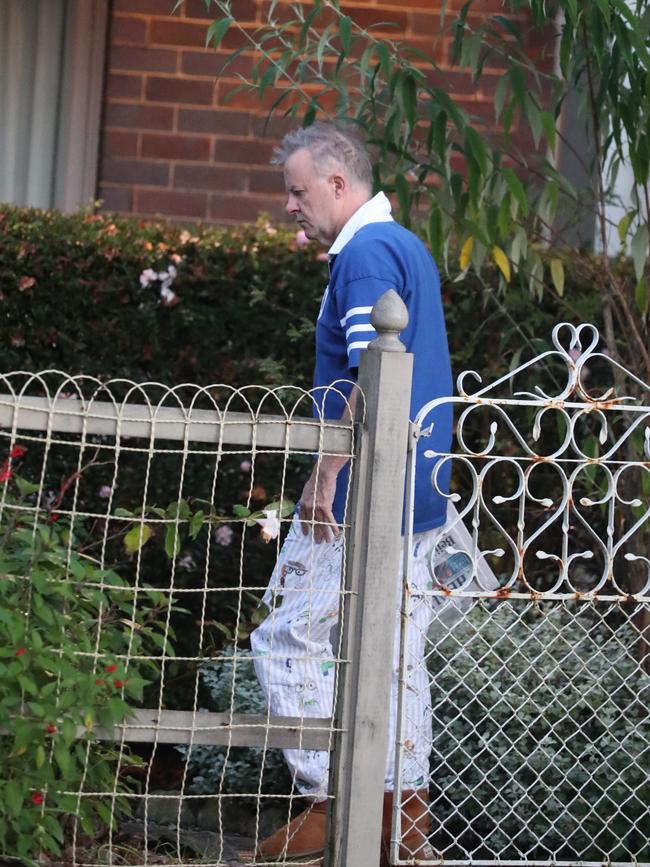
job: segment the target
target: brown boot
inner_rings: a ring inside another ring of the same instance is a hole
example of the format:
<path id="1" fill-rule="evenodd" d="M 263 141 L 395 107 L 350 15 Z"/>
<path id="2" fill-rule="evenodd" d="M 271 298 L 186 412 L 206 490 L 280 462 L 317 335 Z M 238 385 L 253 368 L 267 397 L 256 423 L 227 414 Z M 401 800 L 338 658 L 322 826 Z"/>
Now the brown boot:
<path id="1" fill-rule="evenodd" d="M 399 856 L 401 860 L 413 859 L 429 860 L 435 857 L 434 852 L 428 841 L 430 818 L 428 811 L 429 798 L 427 789 L 404 790 L 401 795 L 401 831 Z M 392 823 L 393 793 L 387 792 L 384 796 L 384 802 L 382 828 L 382 840 L 381 867 L 389 867 L 389 859 Z"/>
<path id="2" fill-rule="evenodd" d="M 268 861 L 300 861 L 311 858 L 315 859 L 320 857 L 324 854 L 326 831 L 326 822 L 328 805 L 327 801 L 314 803 L 307 809 L 294 818 L 290 823 L 282 827 L 258 845 L 256 856 L 259 860 Z"/>

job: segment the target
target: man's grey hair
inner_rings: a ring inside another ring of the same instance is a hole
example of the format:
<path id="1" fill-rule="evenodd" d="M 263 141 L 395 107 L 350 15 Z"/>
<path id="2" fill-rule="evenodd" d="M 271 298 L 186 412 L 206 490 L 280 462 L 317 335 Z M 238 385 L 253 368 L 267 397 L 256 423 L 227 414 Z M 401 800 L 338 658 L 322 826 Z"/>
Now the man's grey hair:
<path id="1" fill-rule="evenodd" d="M 369 155 L 361 139 L 352 131 L 332 122 L 316 122 L 309 126 L 293 130 L 285 135 L 280 145 L 274 149 L 271 163 L 275 165 L 284 165 L 295 152 L 304 148 L 309 150 L 316 170 L 321 174 L 326 174 L 336 165 L 346 170 L 352 181 L 367 188 L 372 188 L 372 169 Z"/>

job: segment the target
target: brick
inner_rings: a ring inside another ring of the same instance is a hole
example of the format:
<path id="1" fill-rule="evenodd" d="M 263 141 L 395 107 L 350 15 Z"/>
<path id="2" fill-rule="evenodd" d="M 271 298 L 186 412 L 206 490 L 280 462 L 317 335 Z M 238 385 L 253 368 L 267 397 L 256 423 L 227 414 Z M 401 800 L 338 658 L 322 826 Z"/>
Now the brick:
<path id="1" fill-rule="evenodd" d="M 281 168 L 273 169 L 253 170 L 250 174 L 250 191 L 253 193 L 259 193 L 284 194 L 284 182 L 283 173 Z"/>
<path id="2" fill-rule="evenodd" d="M 125 184 L 157 186 L 167 187 L 169 185 L 170 167 L 168 163 L 143 160 L 103 159 L 100 168 L 100 177 L 102 181 Z"/>
<path id="3" fill-rule="evenodd" d="M 207 28 L 205 24 L 189 22 L 168 18 L 166 19 L 152 19 L 150 24 L 149 43 L 154 44 L 204 47 Z"/>
<path id="4" fill-rule="evenodd" d="M 213 193 L 210 197 L 210 203 L 208 215 L 211 219 L 218 221 L 231 221 L 254 222 L 258 217 L 261 211 L 269 212 L 274 220 L 287 219 L 284 210 L 284 197 L 276 199 L 271 197 L 219 194 Z"/>
<path id="5" fill-rule="evenodd" d="M 213 159 L 215 163 L 238 163 L 258 165 L 268 163 L 272 153 L 272 143 L 265 141 L 258 141 L 254 139 L 217 139 L 215 143 Z"/>
<path id="6" fill-rule="evenodd" d="M 441 0 L 413 0 L 408 0 L 409 7 L 414 7 L 430 9 L 433 7 L 436 11 L 440 12 L 441 6 Z M 396 8 L 403 8 L 403 4 L 401 4 L 396 0 L 375 0 L 376 5 L 382 7 L 386 7 L 390 6 Z M 451 18 L 453 13 L 451 8 L 453 4 L 449 4 L 447 11 L 448 18 Z"/>
<path id="7" fill-rule="evenodd" d="M 102 201 L 101 211 L 108 211 L 131 212 L 132 208 L 132 191 L 130 187 L 115 187 L 101 184 L 99 188 L 99 197 Z"/>
<path id="8" fill-rule="evenodd" d="M 209 190 L 244 191 L 248 177 L 248 172 L 242 169 L 218 167 L 210 165 L 176 165 L 174 169 L 173 187 L 191 190 Z"/>
<path id="9" fill-rule="evenodd" d="M 145 94 L 148 101 L 158 102 L 211 105 L 215 85 L 211 82 L 160 76 L 152 76 L 147 78 Z"/>
<path id="10" fill-rule="evenodd" d="M 110 43 L 113 44 L 119 42 L 129 42 L 143 44 L 146 39 L 146 20 L 144 19 L 127 16 L 113 15 L 110 25 Z"/>
<path id="11" fill-rule="evenodd" d="M 183 50 L 182 54 L 181 69 L 184 74 L 210 77 L 214 77 L 226 74 L 231 77 L 238 75 L 251 76 L 254 62 L 254 56 L 240 55 L 230 61 L 231 52 L 215 52 L 214 50 L 196 51 Z"/>
<path id="12" fill-rule="evenodd" d="M 245 136 L 249 133 L 250 121 L 250 114 L 243 112 L 235 112 L 218 109 L 203 110 L 199 109 L 179 109 L 178 126 L 179 131 L 186 131 L 238 136 Z"/>
<path id="13" fill-rule="evenodd" d="M 142 77 L 139 75 L 129 75 L 112 73 L 107 76 L 105 91 L 105 97 L 108 99 L 140 99 L 142 91 Z"/>
<path id="14" fill-rule="evenodd" d="M 175 0 L 113 0 L 114 11 L 118 12 L 120 11 L 132 13 L 137 13 L 167 15 L 171 14 L 175 5 Z"/>
<path id="15" fill-rule="evenodd" d="M 209 157 L 210 149 L 210 139 L 206 137 L 144 133 L 142 137 L 141 150 L 141 155 L 145 157 L 167 159 L 192 160 L 206 161 Z"/>
<path id="16" fill-rule="evenodd" d="M 417 34 L 420 36 L 435 36 L 442 32 L 440 17 L 438 14 L 421 12 L 412 12 L 409 14 L 408 33 Z"/>
<path id="17" fill-rule="evenodd" d="M 407 12 L 396 8 L 392 10 L 367 8 L 351 7 L 350 4 L 344 4 L 344 10 L 353 20 L 358 25 L 366 28 L 372 26 L 375 32 L 382 32 L 389 33 L 396 36 L 407 28 L 408 18 Z M 389 26 L 380 26 L 385 24 Z"/>
<path id="18" fill-rule="evenodd" d="M 136 132 L 129 132 L 110 130 L 104 130 L 102 136 L 102 152 L 105 156 L 112 157 L 126 157 L 137 156 L 138 135 Z"/>
<path id="19" fill-rule="evenodd" d="M 208 193 L 168 191 L 137 190 L 134 210 L 139 213 L 155 215 L 204 218 L 207 214 L 207 203 Z"/>
<path id="20" fill-rule="evenodd" d="M 112 45 L 109 55 L 109 69 L 114 70 L 124 70 L 154 72 L 175 72 L 177 67 L 177 51 L 173 50 L 147 48 L 142 45 L 134 46 Z"/>
<path id="21" fill-rule="evenodd" d="M 471 73 L 455 70 L 444 70 L 427 70 L 425 73 L 426 80 L 429 87 L 434 87 L 443 90 L 453 97 L 460 95 L 466 96 L 476 94 L 476 85 L 472 79 Z"/>
<path id="22" fill-rule="evenodd" d="M 211 9 L 206 9 L 205 0 L 186 0 L 184 7 L 186 18 L 193 18 L 210 21 L 215 20 L 218 16 L 218 9 L 212 5 Z M 237 0 L 234 6 L 238 22 L 256 22 L 257 6 L 255 0 Z"/>
<path id="23" fill-rule="evenodd" d="M 134 103 L 109 102 L 105 107 L 104 124 L 108 127 L 124 127 L 132 129 L 172 129 L 174 121 L 174 109 L 170 107 L 146 105 Z"/>
<path id="24" fill-rule="evenodd" d="M 252 116 L 251 122 L 251 132 L 254 137 L 258 138 L 278 140 L 288 132 L 296 127 L 298 122 L 295 118 L 287 117 L 280 115 L 274 115 L 270 117 L 265 113 Z"/>
<path id="25" fill-rule="evenodd" d="M 217 82 L 216 105 L 223 105 L 230 108 L 259 112 L 273 104 L 286 89 L 271 87 L 266 90 L 264 103 L 261 103 L 257 93 L 242 91 L 230 96 L 234 88 L 242 83 L 235 79 L 222 79 Z M 281 104 L 281 110 L 285 111 L 291 103 L 290 97 Z"/>

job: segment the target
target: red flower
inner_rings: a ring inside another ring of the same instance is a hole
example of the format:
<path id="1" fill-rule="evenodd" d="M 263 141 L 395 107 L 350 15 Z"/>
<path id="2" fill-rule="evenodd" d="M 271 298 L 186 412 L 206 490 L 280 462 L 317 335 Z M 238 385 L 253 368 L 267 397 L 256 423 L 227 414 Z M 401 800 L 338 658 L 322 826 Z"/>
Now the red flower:
<path id="1" fill-rule="evenodd" d="M 59 520 L 60 516 L 58 513 L 57 513 L 52 512 L 48 518 L 48 523 L 53 523 Z"/>
<path id="2" fill-rule="evenodd" d="M 116 671 L 118 667 L 115 663 L 110 665 L 106 666 L 106 672 L 110 674 Z"/>
<path id="3" fill-rule="evenodd" d="M 115 689 L 119 689 L 125 686 L 128 681 L 127 679 L 123 680 L 115 679 L 113 682 Z"/>
<path id="4" fill-rule="evenodd" d="M 57 732 L 57 726 L 52 723 L 47 723 L 45 727 L 45 732 L 49 734 L 53 734 Z"/>
<path id="5" fill-rule="evenodd" d="M 15 656 L 19 657 L 22 656 L 27 653 L 27 649 L 23 647 L 20 648 L 15 651 Z"/>
<path id="6" fill-rule="evenodd" d="M 105 681 L 102 679 L 96 679 L 95 681 L 95 685 L 102 686 L 100 685 L 104 685 Z"/>
<path id="7" fill-rule="evenodd" d="M 32 803 L 35 805 L 39 805 L 43 803 L 43 795 L 39 792 L 34 792 L 31 797 Z"/>
<path id="8" fill-rule="evenodd" d="M 10 468 L 8 467 L 6 461 L 0 468 L 0 482 L 4 482 L 8 481 L 11 477 L 12 473 Z"/>
<path id="9" fill-rule="evenodd" d="M 9 456 L 13 459 L 17 459 L 22 457 L 27 453 L 27 448 L 19 445 L 16 445 L 11 451 Z"/>

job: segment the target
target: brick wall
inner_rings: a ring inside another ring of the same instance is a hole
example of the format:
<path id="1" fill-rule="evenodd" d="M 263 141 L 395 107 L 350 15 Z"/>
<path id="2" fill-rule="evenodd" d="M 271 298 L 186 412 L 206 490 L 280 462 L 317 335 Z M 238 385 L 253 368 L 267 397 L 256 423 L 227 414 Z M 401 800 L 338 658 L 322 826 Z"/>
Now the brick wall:
<path id="1" fill-rule="evenodd" d="M 225 94 L 234 87 L 236 71 L 250 71 L 253 58 L 241 55 L 227 73 L 231 78 L 216 80 L 216 72 L 227 51 L 239 47 L 242 36 L 232 29 L 226 36 L 219 53 L 204 48 L 207 25 L 215 15 L 207 12 L 204 0 L 187 0 L 172 17 L 173 0 L 113 0 L 110 25 L 98 191 L 106 210 L 185 221 L 198 220 L 224 224 L 255 220 L 261 209 L 278 219 L 283 219 L 283 187 L 281 171 L 268 165 L 274 142 L 290 124 L 279 117 L 266 129 L 255 98 L 242 93 L 226 103 Z M 439 83 L 477 115 L 491 117 L 491 97 L 502 70 L 487 69 L 478 91 L 467 76 L 448 65 L 449 39 L 439 33 L 439 0 L 356 0 L 342 6 L 364 26 L 390 19 L 419 49 L 432 54 L 440 65 L 447 67 Z M 234 0 L 237 18 L 252 29 L 259 25 L 265 0 Z M 501 0 L 483 0 L 481 6 L 486 13 L 502 11 Z M 448 9 L 460 6 L 460 0 L 449 0 Z M 393 27 L 391 37 L 399 34 Z"/>

